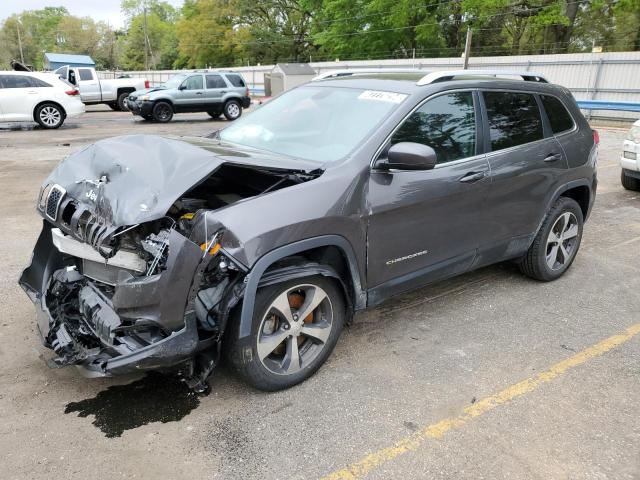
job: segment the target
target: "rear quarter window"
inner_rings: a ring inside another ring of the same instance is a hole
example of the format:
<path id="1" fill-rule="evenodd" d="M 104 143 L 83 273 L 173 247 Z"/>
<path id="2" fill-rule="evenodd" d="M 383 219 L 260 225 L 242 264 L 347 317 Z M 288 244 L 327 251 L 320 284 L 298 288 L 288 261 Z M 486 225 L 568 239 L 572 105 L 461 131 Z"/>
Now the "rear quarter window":
<path id="1" fill-rule="evenodd" d="M 244 81 L 242 77 L 238 75 L 226 75 L 227 78 L 230 83 L 235 87 L 244 87 L 246 86 Z"/>
<path id="2" fill-rule="evenodd" d="M 32 77 L 30 77 L 31 82 L 33 87 L 39 88 L 43 88 L 50 87 L 53 85 L 48 84 L 48 83 L 36 78 Z"/>
<path id="3" fill-rule="evenodd" d="M 550 123 L 552 131 L 555 134 L 561 133 L 572 129 L 574 125 L 573 119 L 565 107 L 560 100 L 554 97 L 546 95 L 541 95 L 542 103 Z"/>
<path id="4" fill-rule="evenodd" d="M 513 92 L 485 91 L 483 95 L 486 107 L 489 125 L 489 129 L 492 151 L 504 149 L 532 142 L 544 138 L 542 119 L 538 104 L 533 94 Z"/>

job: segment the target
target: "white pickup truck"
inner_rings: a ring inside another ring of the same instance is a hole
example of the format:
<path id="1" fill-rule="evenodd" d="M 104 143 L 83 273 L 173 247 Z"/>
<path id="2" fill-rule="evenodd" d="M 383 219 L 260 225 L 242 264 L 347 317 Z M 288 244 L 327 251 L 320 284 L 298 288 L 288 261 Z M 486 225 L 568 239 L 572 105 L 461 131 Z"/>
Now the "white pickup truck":
<path id="1" fill-rule="evenodd" d="M 114 110 L 127 111 L 126 100 L 129 94 L 135 91 L 150 88 L 149 81 L 142 78 L 99 79 L 97 73 L 94 68 L 84 67 L 76 67 L 64 66 L 59 68 L 54 72 L 67 81 L 79 88 L 81 99 L 83 103 L 89 105 L 102 103 L 106 104 Z"/>

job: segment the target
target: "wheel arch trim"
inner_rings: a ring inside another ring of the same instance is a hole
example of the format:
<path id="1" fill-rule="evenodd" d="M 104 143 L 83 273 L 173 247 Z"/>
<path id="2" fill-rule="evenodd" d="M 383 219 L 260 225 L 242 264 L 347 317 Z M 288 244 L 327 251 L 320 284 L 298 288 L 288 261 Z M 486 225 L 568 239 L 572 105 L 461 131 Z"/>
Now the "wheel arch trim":
<path id="1" fill-rule="evenodd" d="M 251 333 L 251 327 L 254 310 L 256 292 L 267 269 L 277 261 L 287 257 L 320 247 L 332 246 L 340 249 L 345 256 L 353 284 L 354 298 L 346 300 L 352 302 L 355 309 L 360 309 L 366 307 L 366 292 L 363 290 L 356 256 L 353 248 L 346 238 L 338 235 L 325 235 L 302 240 L 276 248 L 259 258 L 245 278 L 245 288 L 241 306 L 240 323 L 238 331 L 239 338 L 248 337 Z M 324 269 L 327 271 L 320 271 L 315 267 L 314 272 L 330 276 L 337 276 L 334 271 L 331 275 L 332 269 Z"/>

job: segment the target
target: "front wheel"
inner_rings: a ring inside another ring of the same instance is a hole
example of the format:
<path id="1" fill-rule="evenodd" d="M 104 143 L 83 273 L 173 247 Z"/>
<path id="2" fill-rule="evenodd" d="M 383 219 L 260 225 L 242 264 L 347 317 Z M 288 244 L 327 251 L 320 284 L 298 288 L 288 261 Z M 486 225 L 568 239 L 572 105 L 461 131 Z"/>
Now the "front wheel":
<path id="1" fill-rule="evenodd" d="M 57 129 L 64 123 L 65 115 L 61 107 L 52 103 L 45 103 L 37 108 L 34 116 L 37 123 L 45 129 Z"/>
<path id="2" fill-rule="evenodd" d="M 519 264 L 520 270 L 529 277 L 542 281 L 552 281 L 563 275 L 573 262 L 580 246 L 583 229 L 583 216 L 581 208 L 575 200 L 567 197 L 560 197 L 548 213 L 530 248 Z"/>
<path id="3" fill-rule="evenodd" d="M 154 120 L 161 123 L 165 123 L 169 122 L 172 118 L 174 113 L 172 107 L 169 103 L 160 101 L 155 104 L 153 108 L 152 114 Z"/>
<path id="4" fill-rule="evenodd" d="M 241 116 L 242 112 L 242 107 L 240 103 L 236 100 L 228 100 L 225 105 L 223 113 L 227 120 L 231 121 L 235 120 Z"/>
<path id="5" fill-rule="evenodd" d="M 222 113 L 221 111 L 212 110 L 208 110 L 210 111 L 207 111 L 208 115 L 212 118 L 215 119 L 219 118 Z"/>
<path id="6" fill-rule="evenodd" d="M 238 341 L 239 318 L 234 318 L 228 336 L 227 357 L 231 365 L 247 383 L 261 390 L 272 391 L 288 388 L 303 381 L 315 373 L 330 355 L 341 332 L 345 317 L 345 304 L 342 292 L 336 282 L 323 276 L 310 276 L 262 288 L 257 292 L 250 337 Z"/>

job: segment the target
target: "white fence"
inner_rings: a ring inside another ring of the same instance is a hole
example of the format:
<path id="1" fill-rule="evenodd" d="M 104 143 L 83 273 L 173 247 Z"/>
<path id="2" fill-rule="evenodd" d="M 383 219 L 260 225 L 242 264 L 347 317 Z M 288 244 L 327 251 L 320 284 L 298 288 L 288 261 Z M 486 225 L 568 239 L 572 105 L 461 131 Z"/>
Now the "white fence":
<path id="1" fill-rule="evenodd" d="M 595 53 L 484 57 L 470 58 L 469 68 L 502 68 L 510 70 L 524 70 L 539 73 L 545 76 L 552 82 L 565 86 L 571 90 L 577 99 L 591 99 L 615 101 L 640 102 L 640 52 L 613 52 L 609 53 Z M 310 64 L 319 73 L 335 69 L 384 68 L 420 68 L 428 71 L 462 68 L 462 58 L 432 58 L 430 59 L 406 59 L 316 62 Z M 264 74 L 272 71 L 273 65 L 235 67 L 223 69 L 241 72 L 249 85 L 254 95 L 264 95 Z M 153 84 L 162 83 L 177 72 L 172 70 L 156 71 L 100 72 L 101 78 L 112 78 L 119 75 L 125 74 L 135 77 L 145 77 Z M 592 116 L 634 119 L 640 117 L 639 113 L 625 112 L 592 111 Z"/>

